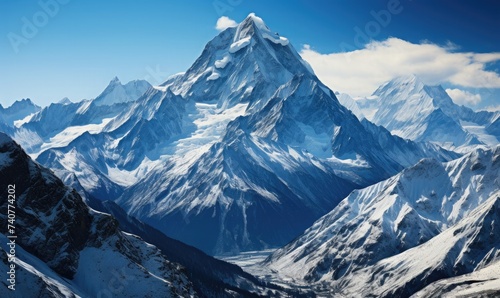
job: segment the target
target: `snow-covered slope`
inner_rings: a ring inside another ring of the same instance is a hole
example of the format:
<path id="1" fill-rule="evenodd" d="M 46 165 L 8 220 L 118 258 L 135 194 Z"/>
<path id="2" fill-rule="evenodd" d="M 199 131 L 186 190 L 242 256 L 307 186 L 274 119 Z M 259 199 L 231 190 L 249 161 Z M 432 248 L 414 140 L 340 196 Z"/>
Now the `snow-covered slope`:
<path id="1" fill-rule="evenodd" d="M 44 293 L 53 296 L 65 296 L 80 295 L 84 297 L 96 297 L 100 295 L 117 295 L 121 297 L 155 296 L 172 297 L 180 296 L 184 297 L 195 296 L 191 283 L 181 267 L 165 259 L 157 248 L 146 243 L 136 236 L 121 232 L 115 219 L 108 215 L 96 212 L 88 208 L 75 191 L 63 185 L 61 181 L 48 170 L 41 167 L 27 156 L 22 149 L 5 134 L 0 133 L 0 187 L 6 190 L 9 185 L 14 185 L 15 193 L 15 241 L 19 252 L 15 261 L 17 266 L 21 267 L 18 286 L 28 298 Z M 7 212 L 0 214 L 0 225 L 7 227 Z M 2 286 L 0 290 L 2 297 L 8 297 L 10 290 Z M 5 233 L 2 237 L 2 249 L 7 250 Z M 6 211 L 9 200 L 5 199 L 0 206 Z M 4 268 L 9 264 L 3 257 L 0 267 Z"/>
<path id="2" fill-rule="evenodd" d="M 102 200 L 115 199 L 130 214 L 173 237 L 211 253 L 225 253 L 283 245 L 332 208 L 353 189 L 363 187 L 388 177 L 428 156 L 449 160 L 457 156 L 440 148 L 418 144 L 393 136 L 383 129 L 362 123 L 347 109 L 340 104 L 331 90 L 321 83 L 287 40 L 270 30 L 259 17 L 251 14 L 236 27 L 226 29 L 208 43 L 200 56 L 186 72 L 171 77 L 164 83 L 151 89 L 104 125 L 99 131 L 79 135 L 59 148 L 46 145 L 37 160 L 55 170 L 62 177 L 69 177 L 94 196 Z M 93 104 L 84 110 L 88 113 L 101 106 Z M 74 135 L 72 131 L 64 130 L 64 135 Z M 52 142 L 61 139 L 53 136 Z"/>
<path id="3" fill-rule="evenodd" d="M 59 275 L 45 263 L 35 256 L 25 251 L 21 246 L 16 246 L 15 277 L 15 282 L 14 286 L 15 291 L 7 288 L 14 285 L 7 279 L 2 279 L 2 286 L 0 290 L 1 297 L 85 297 L 85 295 L 70 282 Z M 0 239 L 2 242 L 0 245 L 0 269 L 4 272 L 9 272 L 11 263 L 8 259 L 7 253 L 11 248 L 6 244 L 10 241 L 5 235 L 0 234 Z"/>
<path id="4" fill-rule="evenodd" d="M 354 98 L 354 101 L 364 117 L 370 121 L 373 121 L 373 118 L 375 114 L 379 107 L 379 101 L 377 96 L 373 95 L 372 96 L 364 97 L 358 97 Z M 363 118 L 359 116 L 358 116 L 358 118 Z"/>
<path id="5" fill-rule="evenodd" d="M 457 223 L 424 244 L 389 258 L 380 261 L 373 265 L 346 276 L 344 280 L 335 282 L 333 286 L 346 296 L 359 295 L 374 295 L 380 297 L 406 297 L 418 291 L 427 285 L 441 279 L 469 273 L 478 270 L 500 260 L 500 226 L 499 222 L 500 216 L 500 197 L 496 194 L 489 198 Z M 476 285 L 475 291 L 480 291 L 480 285 Z M 495 272 L 490 278 L 497 278 Z"/>
<path id="6" fill-rule="evenodd" d="M 266 261 L 267 265 L 285 275 L 314 284 L 326 283 L 336 292 L 343 292 L 348 296 L 355 293 L 379 295 L 401 295 L 405 296 L 438 279 L 468 273 L 499 258 L 500 240 L 498 230 L 500 215 L 500 146 L 490 150 L 478 149 L 459 159 L 443 164 L 435 160 L 427 159 L 393 177 L 364 189 L 354 191 L 333 210 L 317 221 L 301 236 L 273 254 Z"/>
<path id="7" fill-rule="evenodd" d="M 496 112 L 498 113 L 490 124 L 486 127 L 486 131 L 490 134 L 494 136 L 498 139 L 500 139 L 500 112 Z"/>
<path id="8" fill-rule="evenodd" d="M 379 107 L 372 120 L 376 124 L 384 126 L 391 132 L 404 138 L 419 141 L 430 141 L 454 147 L 465 145 L 485 144 L 489 146 L 496 146 L 499 141 L 494 137 L 484 137 L 485 129 L 492 121 L 495 116 L 493 112 L 475 112 L 468 108 L 456 105 L 441 86 L 429 86 L 425 85 L 413 75 L 396 78 L 380 86 L 373 94 L 378 98 Z M 483 127 L 482 131 L 477 129 Z"/>
<path id="9" fill-rule="evenodd" d="M 0 133 L 0 187 L 7 189 L 7 184 L 14 183 L 16 192 L 15 210 L 16 214 L 15 230 L 16 234 L 16 297 L 132 297 L 240 297 L 256 297 L 265 293 L 273 293 L 279 296 L 296 294 L 294 290 L 284 289 L 269 283 L 265 283 L 244 272 L 238 267 L 213 258 L 195 248 L 165 236 L 159 231 L 129 216 L 116 203 L 97 201 L 80 188 L 87 202 L 113 216 L 90 209 L 73 189 L 66 187 L 53 173 L 34 162 L 6 134 Z M 1 246 L 0 269 L 8 272 L 10 264 L 5 253 L 10 250 L 6 233 L 0 234 Z M 3 280 L 4 287 L 0 289 L 0 297 L 9 297 L 8 282 Z M 8 217 L 5 213 L 0 218 L 0 224 L 7 224 Z M 134 234 L 140 235 L 150 243 L 154 243 L 158 248 L 146 242 Z M 7 209 L 7 199 L 1 207 Z"/>
<path id="10" fill-rule="evenodd" d="M 34 157 L 38 156 L 42 152 L 50 148 L 64 147 L 86 132 L 93 133 L 97 133 L 102 131 L 107 123 L 122 112 L 130 107 L 131 103 L 119 103 L 107 106 L 103 105 L 99 106 L 92 101 L 87 100 L 75 103 L 70 102 L 60 103 L 54 103 L 31 115 L 21 123 L 19 122 L 16 128 L 8 132 L 28 153 Z"/>
<path id="11" fill-rule="evenodd" d="M 461 297 L 498 297 L 500 294 L 500 262 L 498 261 L 492 264 L 468 274 L 462 275 L 455 277 L 439 280 L 433 283 L 411 296 L 413 298 L 418 298 Z"/>

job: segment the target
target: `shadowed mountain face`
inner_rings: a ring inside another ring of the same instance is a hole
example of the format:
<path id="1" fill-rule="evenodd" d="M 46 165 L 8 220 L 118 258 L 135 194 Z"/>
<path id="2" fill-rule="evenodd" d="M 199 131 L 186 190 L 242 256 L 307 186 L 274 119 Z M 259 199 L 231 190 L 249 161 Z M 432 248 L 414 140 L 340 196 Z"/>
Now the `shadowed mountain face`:
<path id="1" fill-rule="evenodd" d="M 265 296 L 280 297 L 288 295 L 294 297 L 314 297 L 313 291 L 307 290 L 299 290 L 292 288 L 284 288 L 268 282 L 259 279 L 245 272 L 239 267 L 212 257 L 198 249 L 166 236 L 161 232 L 142 222 L 126 214 L 123 209 L 113 202 L 109 201 L 104 202 L 93 199 L 90 197 L 88 201 L 90 206 L 95 209 L 111 214 L 118 220 L 119 226 L 122 230 L 139 236 L 147 242 L 153 244 L 158 247 L 168 260 L 181 264 L 186 270 L 186 274 L 192 282 L 195 290 L 200 296 L 211 297 L 260 297 L 265 292 Z"/>

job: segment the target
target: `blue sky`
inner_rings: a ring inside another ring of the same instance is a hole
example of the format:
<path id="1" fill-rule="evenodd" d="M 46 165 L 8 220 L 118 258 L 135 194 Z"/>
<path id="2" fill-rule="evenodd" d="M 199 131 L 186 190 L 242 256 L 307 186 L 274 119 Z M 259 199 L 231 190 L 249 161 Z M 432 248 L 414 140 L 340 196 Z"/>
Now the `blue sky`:
<path id="1" fill-rule="evenodd" d="M 452 92 L 460 103 L 476 108 L 499 105 L 500 91 L 500 5 L 492 1 L 453 1 L 409 0 L 337 1 L 333 0 L 309 1 L 304 0 L 276 1 L 247 0 L 171 1 L 148 0 L 142 1 L 45 0 L 37 1 L 0 0 L 0 103 L 6 107 L 16 100 L 28 97 L 42 106 L 68 96 L 73 101 L 96 97 L 115 75 L 124 83 L 134 79 L 146 79 L 156 85 L 169 75 L 186 70 L 201 52 L 205 44 L 218 33 L 215 27 L 217 20 L 224 15 L 238 23 L 252 11 L 261 17 L 271 29 L 288 38 L 294 46 L 312 65 L 320 78 L 332 88 L 355 95 L 367 95 L 382 81 L 401 72 L 414 72 L 430 84 L 441 84 Z M 418 65 L 428 67 L 423 70 Z"/>

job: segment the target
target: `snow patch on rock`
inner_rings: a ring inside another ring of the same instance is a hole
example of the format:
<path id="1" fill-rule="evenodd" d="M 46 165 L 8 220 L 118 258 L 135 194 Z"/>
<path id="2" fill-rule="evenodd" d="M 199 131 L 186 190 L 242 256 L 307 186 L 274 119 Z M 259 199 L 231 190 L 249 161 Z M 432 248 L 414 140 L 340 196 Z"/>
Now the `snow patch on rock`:
<path id="1" fill-rule="evenodd" d="M 215 62 L 215 67 L 219 69 L 221 69 L 225 68 L 227 64 L 231 61 L 231 56 L 227 55 L 222 58 L 223 59 L 217 60 Z"/>
<path id="2" fill-rule="evenodd" d="M 243 38 L 232 43 L 229 49 L 230 54 L 231 53 L 235 53 L 249 45 L 251 41 L 251 37 L 249 36 L 244 38 Z"/>

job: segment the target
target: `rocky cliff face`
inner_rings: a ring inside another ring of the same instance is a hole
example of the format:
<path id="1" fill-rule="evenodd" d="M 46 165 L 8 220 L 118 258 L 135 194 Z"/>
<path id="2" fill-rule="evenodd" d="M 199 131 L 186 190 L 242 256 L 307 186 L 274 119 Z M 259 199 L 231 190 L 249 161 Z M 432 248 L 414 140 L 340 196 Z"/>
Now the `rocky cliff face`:
<path id="1" fill-rule="evenodd" d="M 28 276 L 23 287 L 28 287 L 29 280 L 42 280 L 41 289 L 49 289 L 47 274 L 53 275 L 55 280 L 66 280 L 66 286 L 70 291 L 66 297 L 78 293 L 83 293 L 88 296 L 98 295 L 114 277 L 112 272 L 118 272 L 123 280 L 133 279 L 139 282 L 137 289 L 120 293 L 121 297 L 136 297 L 136 295 L 151 295 L 161 293 L 165 297 L 178 296 L 195 296 L 191 283 L 181 267 L 165 259 L 157 248 L 144 242 L 135 236 L 121 232 L 118 228 L 118 222 L 112 217 L 89 209 L 76 191 L 67 187 L 50 171 L 33 162 L 19 146 L 4 134 L 0 132 L 0 187 L 3 191 L 1 206 L 2 210 L 7 210 L 9 204 L 15 206 L 15 222 L 9 222 L 7 211 L 0 213 L 0 226 L 5 227 L 9 224 L 14 225 L 14 233 L 6 235 L 16 235 L 15 243 L 19 253 L 16 262 L 21 274 Z M 15 201 L 7 200 L 7 189 L 15 189 Z M 39 266 L 30 266 L 34 263 L 46 266 L 45 273 L 40 272 Z M 1 288 L 2 296 L 7 295 L 7 288 Z M 42 294 L 42 292 L 32 292 L 29 296 Z M 7 265 L 4 259 L 1 265 Z"/>

